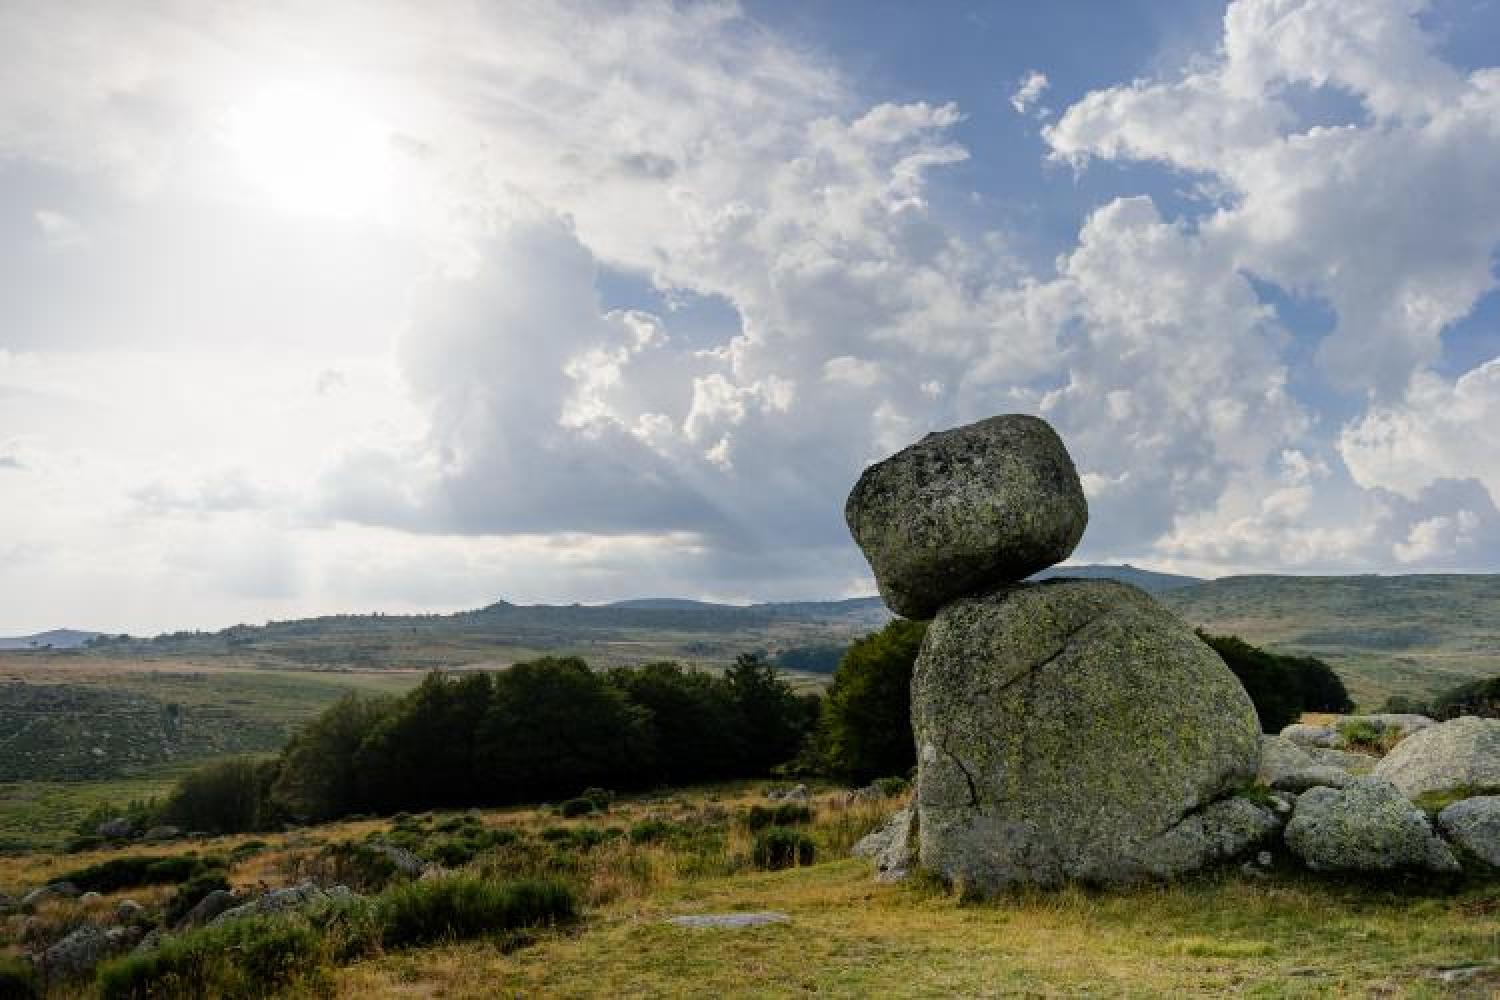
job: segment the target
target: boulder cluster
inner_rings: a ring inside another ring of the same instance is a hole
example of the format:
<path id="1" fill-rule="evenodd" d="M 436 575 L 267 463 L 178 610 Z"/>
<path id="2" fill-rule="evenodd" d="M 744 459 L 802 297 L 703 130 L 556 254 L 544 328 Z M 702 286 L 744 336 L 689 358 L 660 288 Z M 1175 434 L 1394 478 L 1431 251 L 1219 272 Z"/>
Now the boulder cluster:
<path id="1" fill-rule="evenodd" d="M 914 802 L 858 847 L 888 880 L 919 866 L 972 894 L 1077 881 L 1104 885 L 1175 876 L 1248 855 L 1247 872 L 1262 869 L 1279 847 L 1313 869 L 1335 871 L 1456 870 L 1456 855 L 1412 798 L 1441 788 L 1500 789 L 1500 721 L 1473 719 L 1437 726 L 1420 717 L 1366 717 L 1360 731 L 1410 737 L 1382 761 L 1341 747 L 1333 727 L 1292 726 L 1285 737 L 1262 737 L 1253 702 L 1222 660 L 1192 629 L 1138 588 L 1110 580 L 1027 579 L 1068 557 L 1083 536 L 1088 512 L 1078 475 L 1063 443 L 1045 420 L 1010 414 L 937 433 L 866 469 L 848 498 L 845 517 L 888 605 L 899 615 L 932 619 L 914 671 L 911 698 L 918 764 Z M 1437 817 L 1452 840 L 1490 838 L 1487 850 L 1500 857 L 1500 816 L 1483 801 Z M 1454 741 L 1472 750 L 1469 764 L 1454 764 Z M 1482 858 L 1484 850 L 1464 843 L 1460 855 Z"/>

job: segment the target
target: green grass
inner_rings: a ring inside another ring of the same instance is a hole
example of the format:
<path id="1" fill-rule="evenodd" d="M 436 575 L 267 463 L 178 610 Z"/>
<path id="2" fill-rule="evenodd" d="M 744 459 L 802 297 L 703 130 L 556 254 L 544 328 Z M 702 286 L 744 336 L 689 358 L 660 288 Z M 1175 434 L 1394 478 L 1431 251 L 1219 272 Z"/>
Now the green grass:
<path id="1" fill-rule="evenodd" d="M 33 781 L 0 784 L 0 853 L 36 850 L 57 850 L 68 840 L 79 822 L 101 805 L 109 804 L 123 808 L 130 801 L 165 797 L 181 776 L 191 769 L 193 762 L 158 766 L 139 776 L 109 780 L 77 782 Z"/>

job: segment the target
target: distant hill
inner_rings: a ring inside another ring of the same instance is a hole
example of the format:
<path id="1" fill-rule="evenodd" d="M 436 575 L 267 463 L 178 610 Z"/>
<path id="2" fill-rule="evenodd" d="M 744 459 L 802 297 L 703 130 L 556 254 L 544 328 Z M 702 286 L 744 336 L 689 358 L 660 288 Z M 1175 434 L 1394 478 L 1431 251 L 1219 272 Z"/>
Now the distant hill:
<path id="1" fill-rule="evenodd" d="M 1372 708 L 1391 693 L 1426 698 L 1469 680 L 1500 675 L 1500 575 L 1450 575 L 1287 576 L 1261 575 L 1227 577 L 1165 592 L 1160 599 L 1190 622 L 1214 633 L 1229 633 L 1278 650 L 1310 654 L 1326 660 L 1340 673 L 1357 703 Z"/>
<path id="2" fill-rule="evenodd" d="M 1055 566 L 1035 575 L 1032 579 L 1044 579 L 1062 577 L 1093 579 L 1111 579 L 1131 584 L 1151 593 L 1161 593 L 1206 582 L 1202 578 L 1145 570 L 1127 564 L 1117 565 L 1097 565 Z"/>
<path id="3" fill-rule="evenodd" d="M 664 598 L 642 598 L 616 601 L 605 605 L 604 607 L 643 610 L 717 610 L 734 606 L 688 599 Z"/>
<path id="4" fill-rule="evenodd" d="M 0 650 L 19 650 L 44 648 L 61 649 L 76 649 L 101 634 L 97 632 L 69 629 L 56 629 L 20 637 L 0 638 Z"/>

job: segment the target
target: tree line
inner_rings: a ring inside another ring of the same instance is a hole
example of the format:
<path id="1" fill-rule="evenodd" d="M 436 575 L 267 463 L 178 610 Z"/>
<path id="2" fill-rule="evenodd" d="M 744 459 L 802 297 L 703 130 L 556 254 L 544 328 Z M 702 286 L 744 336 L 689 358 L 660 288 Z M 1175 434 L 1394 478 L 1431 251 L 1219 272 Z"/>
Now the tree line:
<path id="1" fill-rule="evenodd" d="M 545 658 L 491 673 L 431 674 L 402 697 L 347 695 L 301 729 L 278 756 L 267 760 L 232 759 L 207 765 L 184 778 L 163 807 L 163 820 L 184 826 L 224 831 L 270 828 L 289 821 L 314 822 L 355 814 L 566 800 L 591 787 L 629 790 L 782 774 L 825 775 L 857 784 L 912 772 L 916 757 L 910 721 L 910 683 L 927 623 L 898 619 L 847 648 L 825 695 L 798 695 L 774 666 L 760 655 L 744 655 L 720 675 L 665 662 L 595 672 L 581 658 Z M 1276 655 L 1234 638 L 1200 634 L 1246 686 L 1266 731 L 1276 731 L 1305 711 L 1350 711 L 1352 705 L 1337 674 L 1317 659 Z"/>

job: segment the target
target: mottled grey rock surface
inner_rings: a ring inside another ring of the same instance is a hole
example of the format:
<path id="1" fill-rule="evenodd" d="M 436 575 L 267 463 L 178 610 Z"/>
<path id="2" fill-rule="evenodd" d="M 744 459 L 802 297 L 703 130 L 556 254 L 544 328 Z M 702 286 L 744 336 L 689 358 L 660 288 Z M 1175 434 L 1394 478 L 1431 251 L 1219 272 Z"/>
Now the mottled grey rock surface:
<path id="1" fill-rule="evenodd" d="M 1287 846 L 1311 868 L 1320 871 L 1378 872 L 1406 869 L 1423 869 L 1436 872 L 1454 872 L 1460 868 L 1450 849 L 1434 834 L 1426 818 L 1393 784 L 1376 778 L 1363 778 L 1342 789 L 1315 787 L 1300 796 L 1285 835 Z"/>
<path id="2" fill-rule="evenodd" d="M 241 903 L 242 899 L 229 890 L 217 889 L 206 894 L 179 922 L 179 928 L 192 928 L 205 925 L 221 914 Z"/>
<path id="3" fill-rule="evenodd" d="M 42 952 L 40 965 L 49 979 L 73 979 L 85 977 L 102 961 L 125 946 L 125 940 L 122 936 L 110 934 L 103 929 L 92 924 L 85 924 L 77 928 Z"/>
<path id="4" fill-rule="evenodd" d="M 1346 751 L 1337 749 L 1309 748 L 1306 752 L 1311 759 L 1319 765 L 1338 768 L 1356 776 L 1366 776 L 1372 773 L 1380 758 L 1367 754 Z"/>
<path id="5" fill-rule="evenodd" d="M 1315 766 L 1315 761 L 1304 749 L 1286 737 L 1279 735 L 1262 735 L 1261 740 L 1261 750 L 1257 775 L 1257 780 L 1267 785 L 1272 785 L 1278 777 Z"/>
<path id="6" fill-rule="evenodd" d="M 1276 814 L 1240 797 L 1231 797 L 1210 804 L 1200 812 L 1189 815 L 1164 833 L 1138 846 L 1132 851 L 1131 858 L 1145 874 L 1161 878 L 1175 877 L 1197 871 L 1216 863 L 1233 860 L 1271 838 L 1281 830 L 1282 823 Z"/>
<path id="7" fill-rule="evenodd" d="M 915 671 L 911 701 L 920 767 L 916 796 L 920 865 L 982 893 L 1017 884 L 1050 885 L 1073 879 L 1106 883 L 1139 877 L 1136 849 L 1255 776 L 1260 752 L 1260 729 L 1253 704 L 1223 661 L 1182 622 L 1137 588 L 1111 581 L 1059 580 L 1009 586 L 946 606 L 930 625 Z"/>
<path id="8" fill-rule="evenodd" d="M 926 619 L 951 600 L 1023 578 L 1065 559 L 1081 539 L 1087 522 L 1087 506 L 1076 470 L 1061 440 L 1044 420 L 1026 415 L 1004 415 L 931 435 L 865 470 L 849 496 L 845 510 L 847 525 L 872 567 L 882 597 L 896 614 Z"/>
<path id="9" fill-rule="evenodd" d="M 871 858 L 875 863 L 878 880 L 887 882 L 898 881 L 908 875 L 915 862 L 915 811 L 911 806 L 894 814 L 879 828 L 858 841 L 851 850 L 855 856 Z"/>
<path id="10" fill-rule="evenodd" d="M 1442 809 L 1437 818 L 1438 826 L 1449 839 L 1475 857 L 1494 867 L 1500 867 L 1500 796 L 1478 796 L 1459 801 Z"/>
<path id="11" fill-rule="evenodd" d="M 1330 748 L 1335 746 L 1339 739 L 1337 732 L 1331 725 L 1294 723 L 1283 728 L 1279 734 L 1302 748 Z"/>
<path id="12" fill-rule="evenodd" d="M 1431 792 L 1450 792 L 1462 789 L 1473 789 L 1477 792 L 1500 789 L 1500 720 L 1467 716 L 1423 729 L 1401 741 L 1375 766 L 1374 775 L 1391 782 L 1410 799 Z"/>

